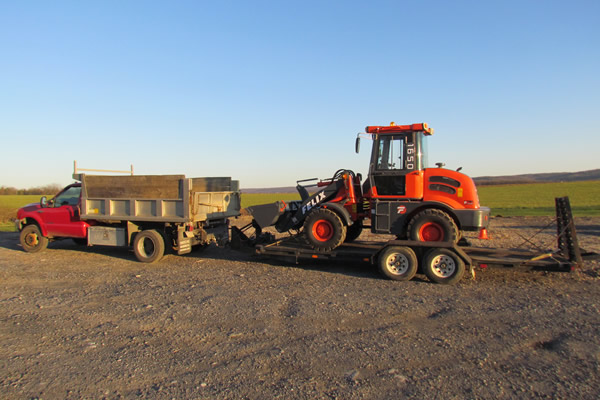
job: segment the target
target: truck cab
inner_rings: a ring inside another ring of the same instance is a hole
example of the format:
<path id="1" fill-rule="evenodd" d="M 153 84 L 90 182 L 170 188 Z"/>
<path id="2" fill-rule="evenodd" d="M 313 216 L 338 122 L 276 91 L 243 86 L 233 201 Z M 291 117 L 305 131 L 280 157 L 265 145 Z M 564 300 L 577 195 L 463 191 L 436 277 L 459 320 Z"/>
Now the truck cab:
<path id="1" fill-rule="evenodd" d="M 73 238 L 85 238 L 87 234 L 88 223 L 80 220 L 81 188 L 81 183 L 74 183 L 66 187 L 50 200 L 43 196 L 38 204 L 31 204 L 18 210 L 17 217 L 17 222 L 19 230 L 25 225 L 36 224 L 42 235 L 48 238 L 68 237 Z"/>

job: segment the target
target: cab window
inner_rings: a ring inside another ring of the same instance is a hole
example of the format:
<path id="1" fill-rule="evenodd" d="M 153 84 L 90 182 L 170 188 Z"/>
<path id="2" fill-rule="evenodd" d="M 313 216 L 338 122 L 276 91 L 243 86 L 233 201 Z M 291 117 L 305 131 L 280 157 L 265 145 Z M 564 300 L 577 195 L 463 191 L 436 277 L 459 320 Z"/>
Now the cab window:
<path id="1" fill-rule="evenodd" d="M 397 170 L 404 169 L 404 137 L 384 137 L 379 140 L 379 145 L 376 170 Z"/>
<path id="2" fill-rule="evenodd" d="M 81 191 L 81 187 L 77 186 L 69 188 L 62 192 L 53 199 L 53 203 L 54 207 L 60 207 L 64 205 L 78 205 Z"/>

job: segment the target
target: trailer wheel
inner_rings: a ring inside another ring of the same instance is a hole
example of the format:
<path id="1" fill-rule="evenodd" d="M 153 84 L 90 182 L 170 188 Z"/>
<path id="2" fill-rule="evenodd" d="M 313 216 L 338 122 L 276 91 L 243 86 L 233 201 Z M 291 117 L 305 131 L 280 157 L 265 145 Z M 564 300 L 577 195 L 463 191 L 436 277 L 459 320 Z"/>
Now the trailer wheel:
<path id="1" fill-rule="evenodd" d="M 455 284 L 462 279 L 465 271 L 465 263 L 456 253 L 448 249 L 440 248 L 434 248 L 425 254 L 423 261 L 422 267 L 425 274 L 432 282 L 444 284 Z"/>
<path id="2" fill-rule="evenodd" d="M 48 238 L 44 237 L 41 232 L 38 226 L 34 224 L 26 225 L 21 231 L 20 236 L 20 242 L 23 248 L 27 252 L 34 253 L 39 252 L 47 248 L 48 244 Z"/>
<path id="3" fill-rule="evenodd" d="M 459 238 L 459 232 L 455 222 L 447 213 L 437 209 L 427 209 L 418 213 L 412 218 L 407 227 L 408 236 L 411 240 L 427 242 L 430 241 L 457 242 Z"/>
<path id="4" fill-rule="evenodd" d="M 363 228 L 362 221 L 358 220 L 360 221 L 356 221 L 351 225 L 347 227 L 346 234 L 345 242 L 351 242 L 355 240 L 359 237 L 361 233 Z"/>
<path id="5" fill-rule="evenodd" d="M 342 222 L 339 216 L 334 212 L 328 209 L 321 208 L 311 212 L 306 219 L 303 227 L 307 241 L 315 250 L 328 251 L 334 249 L 344 242 L 346 235 L 346 227 Z"/>
<path id="6" fill-rule="evenodd" d="M 391 246 L 384 250 L 378 257 L 378 264 L 380 272 L 389 279 L 401 281 L 407 281 L 413 278 L 417 271 L 418 263 L 415 252 L 410 247 L 396 246 Z"/>
<path id="7" fill-rule="evenodd" d="M 152 263 L 158 261 L 163 257 L 165 249 L 165 243 L 163 237 L 155 230 L 144 230 L 136 234 L 133 245 L 133 249 L 136 256 L 139 261 L 147 263 Z"/>

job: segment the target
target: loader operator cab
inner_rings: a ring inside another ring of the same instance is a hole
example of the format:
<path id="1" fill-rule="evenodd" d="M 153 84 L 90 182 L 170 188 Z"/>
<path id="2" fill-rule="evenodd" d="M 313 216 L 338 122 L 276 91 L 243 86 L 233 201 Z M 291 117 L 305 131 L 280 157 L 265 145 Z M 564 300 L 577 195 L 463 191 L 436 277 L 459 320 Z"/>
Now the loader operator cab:
<path id="1" fill-rule="evenodd" d="M 373 143 L 368 179 L 364 182 L 363 193 L 366 197 L 375 198 L 383 197 L 422 198 L 423 187 L 422 183 L 422 171 L 427 167 L 427 137 L 433 133 L 432 129 L 428 128 L 427 124 L 418 124 L 397 126 L 393 123 L 389 126 L 371 126 L 366 128 L 366 132 L 372 135 Z"/>

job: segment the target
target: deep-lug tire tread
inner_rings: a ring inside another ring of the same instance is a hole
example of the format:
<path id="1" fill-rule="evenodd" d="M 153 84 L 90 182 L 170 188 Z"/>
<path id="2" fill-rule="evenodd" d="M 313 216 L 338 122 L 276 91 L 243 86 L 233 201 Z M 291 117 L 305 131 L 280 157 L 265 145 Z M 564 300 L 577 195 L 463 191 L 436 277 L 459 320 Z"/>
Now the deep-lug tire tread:
<path id="1" fill-rule="evenodd" d="M 441 226 L 445 232 L 445 236 L 448 235 L 448 241 L 445 237 L 445 242 L 452 242 L 456 243 L 460 237 L 458 227 L 452 218 L 444 211 L 437 209 L 427 209 L 418 213 L 412 218 L 407 226 L 407 230 L 408 236 L 411 240 L 420 241 L 419 232 L 421 226 L 429 222 L 433 222 Z"/>
<path id="2" fill-rule="evenodd" d="M 316 250 L 323 251 L 330 251 L 340 246 L 344 241 L 346 237 L 346 227 L 338 215 L 333 211 L 324 208 L 320 208 L 311 212 L 306 219 L 303 226 L 304 236 L 306 242 Z M 318 220 L 326 220 L 332 225 L 333 231 L 332 237 L 328 240 L 323 242 L 318 240 L 312 236 L 312 227 Z"/>

